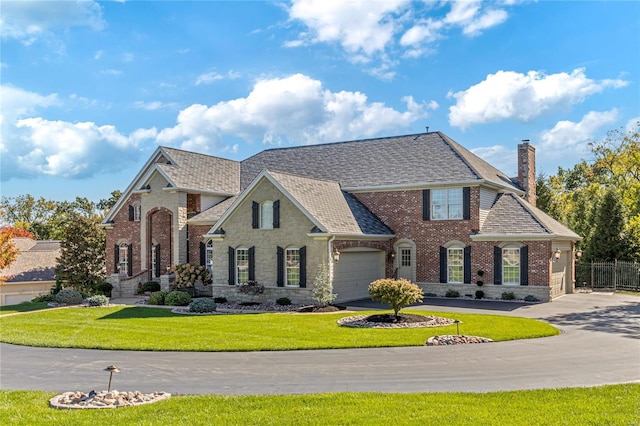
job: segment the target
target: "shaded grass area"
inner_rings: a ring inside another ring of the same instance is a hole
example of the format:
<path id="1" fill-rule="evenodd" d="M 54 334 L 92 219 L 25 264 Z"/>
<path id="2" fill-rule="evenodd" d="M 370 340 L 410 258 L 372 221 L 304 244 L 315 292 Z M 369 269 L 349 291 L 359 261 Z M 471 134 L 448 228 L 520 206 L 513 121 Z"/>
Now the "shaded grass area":
<path id="1" fill-rule="evenodd" d="M 628 295 L 640 297 L 640 291 L 615 291 L 615 294 L 626 295 Z"/>
<path id="2" fill-rule="evenodd" d="M 640 398 L 640 383 L 597 387 L 484 393 L 425 393 L 403 394 L 373 393 L 345 393 L 263 396 L 181 396 L 149 405 L 105 410 L 57 410 L 48 407 L 48 401 L 55 393 L 35 391 L 0 391 L 0 423 L 7 425 L 41 425 L 45 424 L 66 425 L 176 425 L 180 424 L 201 425 L 301 425 L 475 425 L 637 425 L 640 421 L 638 402 Z"/>
<path id="3" fill-rule="evenodd" d="M 250 351 L 413 346 L 422 346 L 431 335 L 456 334 L 456 325 L 432 328 L 391 329 L 350 328 L 338 326 L 337 320 L 355 313 L 317 314 L 265 313 L 259 314 L 194 316 L 172 314 L 168 309 L 141 307 L 110 307 L 106 308 L 68 308 L 0 318 L 0 325 L 3 330 L 0 341 L 31 346 L 131 350 L 178 351 Z M 558 330 L 550 325 L 537 320 L 503 316 L 419 311 L 414 313 L 459 319 L 460 334 L 483 336 L 499 341 L 550 336 L 559 334 Z M 381 313 L 376 312 L 357 312 L 363 314 Z"/>
<path id="4" fill-rule="evenodd" d="M 0 315 L 4 315 L 8 314 L 33 311 L 51 308 L 47 304 L 47 302 L 25 302 L 15 305 L 0 306 Z"/>

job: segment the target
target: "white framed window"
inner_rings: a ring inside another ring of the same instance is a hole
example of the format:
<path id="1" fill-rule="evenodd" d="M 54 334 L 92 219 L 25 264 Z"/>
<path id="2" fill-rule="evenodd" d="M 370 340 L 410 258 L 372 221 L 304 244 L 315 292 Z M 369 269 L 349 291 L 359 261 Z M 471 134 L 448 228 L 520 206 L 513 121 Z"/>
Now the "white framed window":
<path id="1" fill-rule="evenodd" d="M 463 188 L 452 188 L 454 189 L 431 190 L 431 219 L 434 220 L 459 219 L 463 218 Z"/>
<path id="2" fill-rule="evenodd" d="M 249 248 L 237 248 L 236 251 L 236 284 L 243 284 L 249 281 Z"/>
<path id="3" fill-rule="evenodd" d="M 506 285 L 520 285 L 520 248 L 503 248 L 502 253 L 502 282 Z"/>
<path id="4" fill-rule="evenodd" d="M 452 283 L 463 283 L 464 279 L 464 248 L 457 248 L 447 248 L 447 282 Z"/>
<path id="5" fill-rule="evenodd" d="M 412 266 L 411 257 L 412 250 L 409 248 L 401 248 L 400 251 L 400 266 L 403 267 L 410 267 Z"/>
<path id="6" fill-rule="evenodd" d="M 260 204 L 260 214 L 259 219 L 260 217 L 259 227 L 262 229 L 273 229 L 273 201 L 265 201 Z"/>
<path id="7" fill-rule="evenodd" d="M 133 207 L 133 220 L 137 222 L 139 222 L 141 219 L 141 205 L 139 204 L 135 204 Z"/>
<path id="8" fill-rule="evenodd" d="M 286 285 L 292 287 L 299 287 L 300 283 L 300 252 L 299 248 L 287 248 L 285 251 L 285 261 L 286 281 Z"/>
<path id="9" fill-rule="evenodd" d="M 119 274 L 124 275 L 128 275 L 128 265 L 129 261 L 128 256 L 129 251 L 128 246 L 125 242 L 119 245 L 119 259 L 118 257 L 119 263 L 118 268 Z"/>
<path id="10" fill-rule="evenodd" d="M 211 278 L 213 278 L 213 242 L 212 240 L 208 240 L 206 244 L 205 253 L 205 263 L 206 267 L 210 274 Z"/>
<path id="11" fill-rule="evenodd" d="M 151 250 L 151 270 L 152 278 L 157 278 L 156 272 L 157 270 L 157 253 L 156 245 L 152 245 Z"/>

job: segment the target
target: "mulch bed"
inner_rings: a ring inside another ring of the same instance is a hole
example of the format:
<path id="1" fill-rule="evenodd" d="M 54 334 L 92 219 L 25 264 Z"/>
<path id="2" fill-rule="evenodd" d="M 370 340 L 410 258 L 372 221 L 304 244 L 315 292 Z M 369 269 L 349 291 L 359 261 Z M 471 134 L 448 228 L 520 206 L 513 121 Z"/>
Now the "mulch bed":
<path id="1" fill-rule="evenodd" d="M 296 312 L 303 313 L 325 313 L 336 312 L 341 311 L 347 308 L 344 306 L 334 305 L 320 306 L 314 305 L 309 306 L 305 306 L 296 310 Z"/>

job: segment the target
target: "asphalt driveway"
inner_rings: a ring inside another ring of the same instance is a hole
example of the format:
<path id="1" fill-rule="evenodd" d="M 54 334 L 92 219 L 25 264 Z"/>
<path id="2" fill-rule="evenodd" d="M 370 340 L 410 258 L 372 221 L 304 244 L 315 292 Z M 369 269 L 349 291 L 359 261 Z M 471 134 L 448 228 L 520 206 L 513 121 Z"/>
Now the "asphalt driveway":
<path id="1" fill-rule="evenodd" d="M 542 319 L 561 329 L 562 335 L 546 338 L 486 344 L 439 347 L 423 347 L 272 352 L 208 353 L 115 351 L 95 350 L 31 348 L 0 343 L 0 388 L 62 391 L 106 389 L 108 374 L 102 370 L 113 363 L 122 371 L 114 375 L 112 387 L 120 390 L 165 391 L 175 394 L 282 394 L 351 391 L 396 392 L 438 392 L 461 391 L 472 392 L 586 386 L 640 381 L 640 297 L 594 293 L 568 295 L 546 304 L 533 305 L 436 299 L 412 309 L 502 314 Z M 377 306 L 371 302 L 353 303 L 353 309 L 367 309 Z"/>

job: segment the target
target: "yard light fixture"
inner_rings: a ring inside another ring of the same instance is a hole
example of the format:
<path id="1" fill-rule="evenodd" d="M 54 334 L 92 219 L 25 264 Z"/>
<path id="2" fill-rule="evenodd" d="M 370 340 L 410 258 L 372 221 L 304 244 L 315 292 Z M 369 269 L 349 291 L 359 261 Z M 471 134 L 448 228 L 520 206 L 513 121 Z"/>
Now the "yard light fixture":
<path id="1" fill-rule="evenodd" d="M 115 372 L 120 372 L 120 370 L 115 365 L 111 365 L 107 367 L 103 370 L 110 372 L 110 375 L 108 387 L 108 392 L 110 392 L 110 388 L 112 379 L 112 374 Z"/>
<path id="2" fill-rule="evenodd" d="M 460 321 L 458 320 L 454 320 L 455 325 L 456 323 L 457 335 L 460 335 L 459 330 L 459 325 Z"/>
<path id="3" fill-rule="evenodd" d="M 336 248 L 333 253 L 333 260 L 336 264 L 339 260 L 340 256 L 340 253 Z"/>
<path id="4" fill-rule="evenodd" d="M 560 259 L 561 255 L 561 251 L 562 250 L 558 249 L 554 252 L 554 262 L 556 262 Z"/>
<path id="5" fill-rule="evenodd" d="M 581 249 L 577 249 L 575 252 L 575 257 L 576 259 L 580 259 L 581 258 L 583 253 Z"/>

